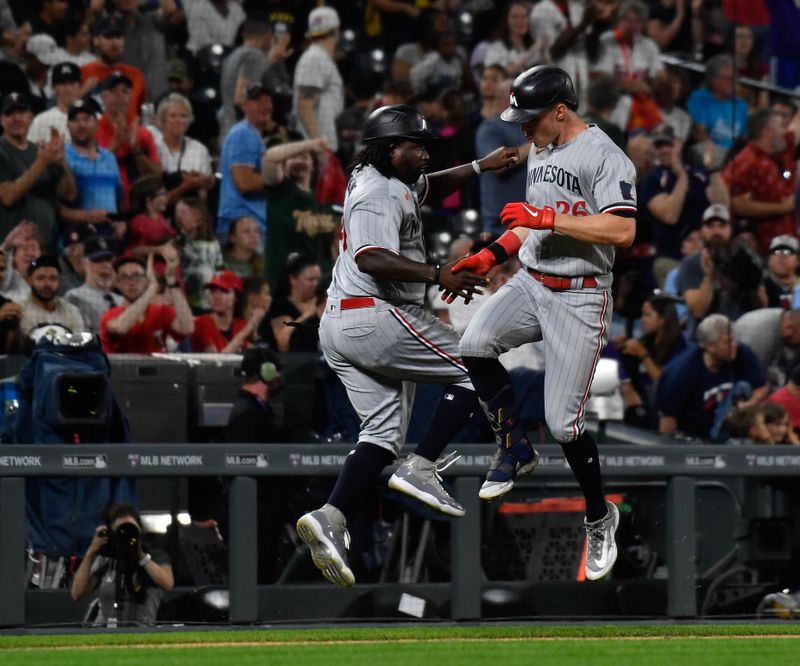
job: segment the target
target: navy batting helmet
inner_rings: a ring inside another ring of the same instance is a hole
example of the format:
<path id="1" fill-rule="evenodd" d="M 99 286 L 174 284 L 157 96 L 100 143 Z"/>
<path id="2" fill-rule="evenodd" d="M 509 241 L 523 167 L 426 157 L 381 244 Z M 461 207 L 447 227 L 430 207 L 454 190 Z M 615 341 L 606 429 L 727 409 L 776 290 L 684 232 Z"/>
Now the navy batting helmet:
<path id="1" fill-rule="evenodd" d="M 389 105 L 377 109 L 370 114 L 366 120 L 362 141 L 368 143 L 375 140 L 387 138 L 399 138 L 420 141 L 430 140 L 438 138 L 435 133 L 428 129 L 427 122 L 423 115 L 416 109 L 407 105 Z"/>
<path id="2" fill-rule="evenodd" d="M 510 93 L 510 106 L 501 113 L 502 120 L 509 122 L 522 123 L 532 120 L 561 101 L 576 109 L 578 105 L 578 98 L 569 74 L 561 68 L 551 65 L 540 65 L 529 69 L 519 75 L 513 82 Z"/>

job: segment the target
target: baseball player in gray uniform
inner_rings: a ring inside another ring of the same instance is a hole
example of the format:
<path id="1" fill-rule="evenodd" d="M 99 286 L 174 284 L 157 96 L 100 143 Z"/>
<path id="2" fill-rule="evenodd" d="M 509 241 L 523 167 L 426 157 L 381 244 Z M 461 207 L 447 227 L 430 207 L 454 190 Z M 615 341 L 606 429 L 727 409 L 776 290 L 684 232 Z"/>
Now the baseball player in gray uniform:
<path id="1" fill-rule="evenodd" d="M 610 291 L 615 248 L 629 246 L 634 239 L 636 210 L 635 168 L 627 157 L 598 127 L 586 124 L 576 113 L 578 101 L 570 76 L 558 67 L 545 65 L 529 69 L 514 80 L 510 94 L 510 105 L 501 116 L 504 121 L 519 123 L 532 146 L 527 163 L 526 201 L 506 204 L 500 218 L 510 229 L 489 247 L 455 265 L 453 272 L 467 269 L 485 276 L 491 267 L 518 253 L 523 268 L 487 300 L 473 318 L 460 341 L 461 356 L 496 433 L 499 447 L 479 495 L 484 499 L 495 499 L 510 491 L 517 476 L 532 472 L 539 458 L 516 418 L 517 409 L 507 373 L 497 359 L 499 354 L 527 342 L 543 340 L 545 360 L 545 418 L 551 433 L 560 442 L 586 500 L 585 528 L 587 532 L 586 579 L 595 580 L 609 573 L 617 556 L 614 536 L 619 520 L 618 508 L 605 500 L 596 444 L 585 428 L 584 407 L 598 360 L 607 340 L 612 308 Z"/>
<path id="2" fill-rule="evenodd" d="M 365 494 L 374 485 L 384 467 L 393 461 L 403 445 L 417 381 L 448 385 L 436 407 L 430 427 L 415 450 L 391 477 L 388 485 L 449 516 L 463 516 L 464 508 L 443 489 L 436 461 L 448 443 L 479 405 L 465 368 L 458 355 L 458 337 L 454 330 L 422 308 L 427 284 L 437 284 L 449 294 L 468 300 L 487 280 L 471 271 L 450 272 L 455 262 L 442 266 L 427 264 L 420 212 L 421 202 L 445 196 L 482 171 L 503 169 L 520 162 L 517 148 L 501 148 L 470 164 L 427 175 L 423 174 L 430 158 L 425 144 L 436 137 L 427 127 L 425 118 L 416 110 L 403 104 L 378 108 L 367 118 L 363 140 L 366 146 L 355 158 L 346 193 L 339 256 L 335 265 L 326 308 L 320 324 L 320 343 L 327 362 L 343 382 L 362 423 L 357 445 L 348 457 L 326 505 L 301 517 L 297 524 L 298 535 L 309 546 L 314 563 L 328 580 L 346 588 L 355 582 L 345 554 L 349 544 L 345 517 L 362 502 Z"/>

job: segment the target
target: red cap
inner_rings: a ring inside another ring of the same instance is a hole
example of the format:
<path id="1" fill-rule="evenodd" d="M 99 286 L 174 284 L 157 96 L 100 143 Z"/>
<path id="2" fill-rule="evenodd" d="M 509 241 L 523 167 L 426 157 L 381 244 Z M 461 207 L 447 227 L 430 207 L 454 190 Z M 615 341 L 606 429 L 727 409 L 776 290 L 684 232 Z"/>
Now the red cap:
<path id="1" fill-rule="evenodd" d="M 243 284 L 241 279 L 233 272 L 228 269 L 217 274 L 208 282 L 204 286 L 206 289 L 214 287 L 227 290 L 234 290 L 241 293 L 243 289 Z"/>

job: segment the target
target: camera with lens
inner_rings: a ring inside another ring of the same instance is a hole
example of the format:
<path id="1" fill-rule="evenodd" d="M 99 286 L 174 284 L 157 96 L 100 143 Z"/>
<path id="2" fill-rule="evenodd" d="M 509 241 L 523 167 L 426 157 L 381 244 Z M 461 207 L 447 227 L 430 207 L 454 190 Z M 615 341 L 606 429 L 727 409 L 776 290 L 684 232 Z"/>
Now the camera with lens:
<path id="1" fill-rule="evenodd" d="M 128 561 L 134 561 L 138 559 L 139 544 L 141 535 L 137 525 L 130 523 L 123 523 L 115 530 L 106 528 L 100 532 L 100 535 L 109 539 L 99 550 L 99 554 L 114 559 Z"/>

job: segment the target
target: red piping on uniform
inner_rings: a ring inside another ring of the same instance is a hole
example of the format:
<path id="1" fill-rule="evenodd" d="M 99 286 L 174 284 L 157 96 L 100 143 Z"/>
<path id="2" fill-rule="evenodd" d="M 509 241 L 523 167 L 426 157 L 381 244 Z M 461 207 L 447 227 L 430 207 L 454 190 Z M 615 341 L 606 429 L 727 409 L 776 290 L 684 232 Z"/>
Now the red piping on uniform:
<path id="1" fill-rule="evenodd" d="M 604 213 L 612 213 L 616 211 L 631 211 L 636 212 L 638 211 L 637 207 L 633 206 L 614 206 L 614 207 L 601 211 Z"/>
<path id="2" fill-rule="evenodd" d="M 605 326 L 604 317 L 607 306 L 607 293 L 603 290 L 603 303 L 600 321 L 600 329 L 596 353 L 592 363 L 592 370 L 587 385 L 580 403 L 577 415 L 572 427 L 574 439 L 578 438 L 578 430 L 577 426 L 584 408 L 585 402 L 588 396 L 595 371 L 602 349 L 602 340 L 605 330 Z"/>
<path id="3" fill-rule="evenodd" d="M 401 322 L 413 336 L 417 337 L 422 343 L 444 358 L 452 363 L 465 372 L 467 372 L 466 367 L 457 359 L 453 357 L 426 338 L 420 333 L 413 328 L 413 327 L 400 313 L 398 309 L 394 308 L 392 312 Z"/>
<path id="4" fill-rule="evenodd" d="M 363 246 L 357 250 L 354 254 L 354 258 L 358 256 L 362 253 L 366 251 L 372 250 L 379 249 L 385 250 L 393 253 L 397 255 L 400 254 L 396 251 L 388 248 L 384 248 L 380 246 L 369 245 Z"/>

